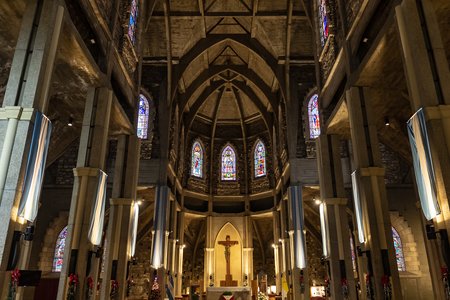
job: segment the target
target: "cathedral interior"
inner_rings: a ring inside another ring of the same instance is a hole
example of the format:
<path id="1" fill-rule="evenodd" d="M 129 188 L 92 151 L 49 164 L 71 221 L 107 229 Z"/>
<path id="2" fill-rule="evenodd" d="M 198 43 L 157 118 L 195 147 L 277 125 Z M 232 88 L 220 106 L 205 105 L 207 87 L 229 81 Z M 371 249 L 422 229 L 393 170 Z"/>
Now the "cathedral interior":
<path id="1" fill-rule="evenodd" d="M 450 6 L 447 0 L 0 0 L 0 237 L 0 299 L 209 299 L 274 299 L 450 299 L 450 248 L 448 237 L 450 226 Z"/>

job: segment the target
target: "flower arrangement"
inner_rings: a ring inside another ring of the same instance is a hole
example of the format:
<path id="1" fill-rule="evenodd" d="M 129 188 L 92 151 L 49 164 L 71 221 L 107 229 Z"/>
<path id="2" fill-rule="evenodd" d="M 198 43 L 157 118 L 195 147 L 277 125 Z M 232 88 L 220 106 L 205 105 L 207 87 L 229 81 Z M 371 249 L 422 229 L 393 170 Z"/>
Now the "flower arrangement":
<path id="1" fill-rule="evenodd" d="M 149 296 L 149 300 L 160 300 L 161 296 L 161 293 L 160 288 L 158 283 L 158 279 L 157 276 L 155 276 L 153 282 L 150 294 Z"/>
<path id="2" fill-rule="evenodd" d="M 222 295 L 222 299 L 228 300 L 232 300 L 234 299 L 233 296 L 232 292 L 230 291 L 225 291 Z"/>
<path id="3" fill-rule="evenodd" d="M 87 279 L 87 283 L 86 281 L 87 286 L 87 290 L 86 295 L 87 293 L 87 299 L 88 299 L 93 295 L 94 281 L 92 277 L 90 275 Z"/>
<path id="4" fill-rule="evenodd" d="M 67 299 L 70 300 L 74 300 L 75 298 L 77 289 L 79 282 L 78 276 L 75 274 L 70 274 L 69 277 L 69 286 L 67 295 Z"/>
<path id="5" fill-rule="evenodd" d="M 118 294 L 119 288 L 119 282 L 116 280 L 111 280 L 111 286 L 110 299 L 114 299 Z"/>
<path id="6" fill-rule="evenodd" d="M 259 291 L 258 294 L 257 299 L 260 300 L 268 300 L 268 296 L 263 293 L 264 292 Z"/>
<path id="7" fill-rule="evenodd" d="M 20 277 L 20 270 L 16 269 L 11 272 L 11 278 L 8 296 L 7 300 L 11 300 L 15 299 L 15 297 L 17 290 L 18 285 Z"/>

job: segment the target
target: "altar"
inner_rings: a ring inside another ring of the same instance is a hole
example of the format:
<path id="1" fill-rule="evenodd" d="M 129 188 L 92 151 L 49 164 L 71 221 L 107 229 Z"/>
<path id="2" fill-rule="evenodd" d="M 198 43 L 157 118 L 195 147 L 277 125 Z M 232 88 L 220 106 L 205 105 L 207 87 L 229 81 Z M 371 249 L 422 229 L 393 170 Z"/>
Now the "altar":
<path id="1" fill-rule="evenodd" d="M 222 297 L 223 293 L 227 292 L 231 292 L 233 296 L 233 300 L 251 300 L 251 291 L 250 287 L 209 287 L 205 290 L 207 290 L 206 295 L 206 299 L 209 300 L 221 300 L 226 299 Z"/>

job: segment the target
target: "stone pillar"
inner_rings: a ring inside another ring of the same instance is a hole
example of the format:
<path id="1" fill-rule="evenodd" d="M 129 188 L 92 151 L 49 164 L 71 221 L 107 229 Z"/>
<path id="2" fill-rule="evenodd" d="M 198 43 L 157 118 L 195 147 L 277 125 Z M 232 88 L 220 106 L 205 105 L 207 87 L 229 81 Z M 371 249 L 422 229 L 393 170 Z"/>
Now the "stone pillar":
<path id="1" fill-rule="evenodd" d="M 177 275 L 175 285 L 175 293 L 176 297 L 181 297 L 182 291 L 183 269 L 183 262 L 184 240 L 185 212 L 180 211 L 177 215 L 178 215 L 177 229 L 178 245 L 178 257 L 176 269 L 175 274 Z"/>
<path id="2" fill-rule="evenodd" d="M 211 283 L 215 285 L 216 279 L 215 269 L 215 265 L 214 238 L 212 235 L 212 217 L 207 215 L 206 220 L 206 229 L 205 248 L 204 277 L 205 286 L 210 286 Z"/>
<path id="3" fill-rule="evenodd" d="M 433 164 L 436 180 L 437 197 L 441 213 L 432 220 L 437 230 L 445 230 L 450 234 L 450 210 L 449 205 L 450 183 L 450 123 L 450 78 L 449 63 L 447 59 L 441 35 L 449 33 L 440 32 L 432 1 L 423 1 L 403 0 L 401 4 L 396 7 L 395 12 L 399 36 L 402 48 L 404 67 L 413 114 L 420 108 L 424 108 L 431 153 L 433 158 Z M 428 252 L 430 264 L 430 270 L 433 280 L 434 291 L 438 298 L 445 298 L 440 271 L 440 267 L 446 263 L 449 268 L 449 261 L 445 262 L 441 255 L 433 255 L 442 251 L 436 241 L 431 241 L 431 247 L 435 249 Z"/>
<path id="4" fill-rule="evenodd" d="M 38 1 L 28 1 L 21 25 L 3 102 L 3 106 L 0 110 L 0 214 L 3 224 L 0 229 L 0 282 L 1 298 L 6 297 L 8 281 L 5 277 L 14 230 L 23 231 L 25 226 L 17 217 L 18 204 L 21 198 L 24 170 L 27 160 L 34 120 L 34 114 L 36 110 L 46 114 L 48 104 L 48 97 L 59 40 L 60 31 L 63 23 L 64 7 L 54 0 L 47 0 L 41 3 L 42 8 L 38 9 Z M 30 242 L 23 242 L 28 244 L 20 255 L 21 267 L 28 267 Z"/>
<path id="5" fill-rule="evenodd" d="M 251 282 L 253 279 L 253 249 L 252 220 L 250 216 L 244 216 L 244 239 L 243 250 L 242 281 L 244 286 L 250 286 Z"/>
<path id="6" fill-rule="evenodd" d="M 280 228 L 279 211 L 274 211 L 272 213 L 273 217 L 273 221 L 274 243 L 274 252 L 275 270 L 275 274 L 276 278 L 275 279 L 277 291 L 277 294 L 280 294 L 282 286 L 281 285 L 281 277 L 284 271 L 282 267 L 283 264 L 282 259 L 283 261 L 282 245 L 279 243 L 282 241 L 280 233 L 281 229 Z"/>
<path id="7" fill-rule="evenodd" d="M 65 263 L 61 271 L 58 292 L 58 299 L 65 299 L 69 274 L 78 274 L 80 287 L 86 287 L 86 274 L 91 274 L 94 281 L 94 286 L 97 286 L 97 277 L 95 276 L 95 269 L 98 268 L 99 259 L 95 257 L 94 253 L 95 247 L 89 242 L 88 235 L 91 216 L 91 212 L 97 189 L 99 170 L 103 170 L 105 166 L 105 160 L 108 141 L 108 133 L 112 99 L 112 91 L 107 88 L 91 88 L 88 93 L 84 115 L 77 162 L 77 166 L 74 170 L 75 179 L 68 223 L 68 229 L 64 259 Z M 84 289 L 80 289 L 77 294 L 77 299 L 84 299 Z"/>
<path id="8" fill-rule="evenodd" d="M 302 185 L 289 186 L 289 218 L 290 228 L 289 232 L 291 260 L 291 275 L 292 293 L 293 299 L 309 299 L 309 292 L 310 294 L 307 267 L 306 237 L 304 225 L 303 201 L 302 196 Z"/>
<path id="9" fill-rule="evenodd" d="M 317 149 L 317 159 L 319 174 L 320 189 L 322 204 L 322 210 L 324 215 L 325 225 L 322 229 L 322 235 L 326 235 L 326 248 L 328 253 L 324 253 L 325 258 L 327 259 L 330 267 L 330 276 L 331 280 L 330 285 L 331 299 L 341 299 L 345 298 L 342 288 L 343 281 L 346 281 L 348 285 L 348 299 L 356 299 L 356 290 L 352 266 L 348 220 L 346 209 L 347 207 L 347 202 L 343 179 L 343 175 L 340 154 L 340 141 L 338 136 L 322 134 L 316 139 Z"/>
<path id="10" fill-rule="evenodd" d="M 384 180 L 384 170 L 382 166 L 376 127 L 373 117 L 373 112 L 370 100 L 364 98 L 364 89 L 360 87 L 351 87 L 346 93 L 347 106 L 348 108 L 354 160 L 354 164 L 356 171 L 356 179 L 358 183 L 366 239 L 362 247 L 368 259 L 367 269 L 370 274 L 375 297 L 380 298 L 385 293 L 381 282 L 384 276 L 390 276 L 392 287 L 392 293 L 395 299 L 402 299 L 399 277 L 395 256 L 393 241 Z"/>

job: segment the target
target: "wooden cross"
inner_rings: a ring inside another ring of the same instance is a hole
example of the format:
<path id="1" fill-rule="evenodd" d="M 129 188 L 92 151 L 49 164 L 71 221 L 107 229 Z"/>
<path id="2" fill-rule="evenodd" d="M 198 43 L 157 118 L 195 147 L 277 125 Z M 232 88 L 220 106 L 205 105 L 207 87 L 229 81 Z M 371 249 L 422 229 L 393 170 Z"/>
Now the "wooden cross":
<path id="1" fill-rule="evenodd" d="M 226 266 L 226 273 L 227 277 L 230 277 L 231 274 L 230 269 L 230 248 L 234 245 L 238 244 L 238 241 L 230 241 L 230 237 L 228 234 L 225 241 L 220 241 L 218 242 L 219 244 L 224 246 L 225 249 L 224 254 L 225 252 Z"/>

